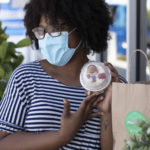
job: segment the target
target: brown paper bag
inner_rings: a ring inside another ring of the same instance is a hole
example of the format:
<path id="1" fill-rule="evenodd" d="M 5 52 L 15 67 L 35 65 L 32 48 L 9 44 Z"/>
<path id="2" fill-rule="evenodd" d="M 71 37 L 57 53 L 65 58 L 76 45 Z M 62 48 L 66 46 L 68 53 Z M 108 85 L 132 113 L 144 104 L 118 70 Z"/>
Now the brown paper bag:
<path id="1" fill-rule="evenodd" d="M 140 112 L 146 116 L 148 116 L 150 119 L 150 85 L 146 84 L 129 84 L 117 83 L 113 83 L 113 87 L 112 102 L 112 123 L 113 129 L 114 145 L 113 150 L 122 150 L 123 146 L 125 145 L 124 141 L 125 139 L 129 139 L 130 136 L 125 127 L 125 119 L 128 113 L 133 112 L 131 111 L 136 111 Z"/>
<path id="2" fill-rule="evenodd" d="M 112 125 L 113 135 L 114 141 L 113 150 L 122 150 L 125 144 L 124 142 L 125 138 L 126 140 L 129 139 L 130 136 L 126 129 L 125 124 L 125 120 L 127 116 L 130 112 L 136 111 L 141 113 L 146 116 L 150 118 L 150 84 L 146 84 L 140 83 L 133 84 L 117 83 L 113 83 L 112 90 Z"/>

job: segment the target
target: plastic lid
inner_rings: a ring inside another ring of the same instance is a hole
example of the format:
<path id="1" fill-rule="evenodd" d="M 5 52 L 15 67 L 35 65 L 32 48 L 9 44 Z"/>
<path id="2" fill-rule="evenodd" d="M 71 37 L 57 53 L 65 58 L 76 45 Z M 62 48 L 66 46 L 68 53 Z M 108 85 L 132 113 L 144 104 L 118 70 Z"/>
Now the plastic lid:
<path id="1" fill-rule="evenodd" d="M 105 67 L 104 63 L 93 61 L 91 62 L 89 62 L 84 65 L 81 70 L 80 77 L 80 82 L 81 84 L 86 90 L 91 91 L 102 91 L 107 88 L 111 81 L 111 73 L 110 69 L 106 66 Z"/>

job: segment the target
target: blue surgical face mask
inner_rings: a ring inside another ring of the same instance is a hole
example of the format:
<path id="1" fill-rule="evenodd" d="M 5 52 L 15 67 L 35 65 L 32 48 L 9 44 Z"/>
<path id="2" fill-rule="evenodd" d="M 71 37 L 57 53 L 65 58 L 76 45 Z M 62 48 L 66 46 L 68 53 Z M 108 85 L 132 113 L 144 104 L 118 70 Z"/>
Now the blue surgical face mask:
<path id="1" fill-rule="evenodd" d="M 44 56 L 50 63 L 51 64 L 58 66 L 63 66 L 67 64 L 70 60 L 75 52 L 76 49 L 80 47 L 81 41 L 80 42 L 76 48 L 69 48 L 68 45 L 68 35 L 72 33 L 75 29 L 73 29 L 70 33 L 66 32 L 61 32 L 61 35 L 56 37 L 54 37 L 50 36 L 47 32 L 46 34 L 44 38 L 45 39 L 39 40 L 39 47 L 41 51 L 41 52 Z"/>

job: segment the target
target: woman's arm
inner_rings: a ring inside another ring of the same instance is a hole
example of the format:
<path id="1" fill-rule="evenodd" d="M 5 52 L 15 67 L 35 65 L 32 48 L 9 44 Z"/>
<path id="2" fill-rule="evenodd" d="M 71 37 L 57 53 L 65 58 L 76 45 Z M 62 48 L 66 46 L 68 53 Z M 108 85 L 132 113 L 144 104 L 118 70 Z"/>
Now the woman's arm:
<path id="1" fill-rule="evenodd" d="M 100 112 L 103 112 L 103 115 L 101 117 L 101 136 L 100 134 L 101 140 L 100 138 L 101 146 L 101 150 L 112 150 L 113 148 L 113 141 L 112 124 L 112 118 L 111 109 L 112 93 L 112 85 L 110 85 L 106 90 L 104 94 L 105 95 L 103 95 L 99 98 L 102 99 L 101 97 L 104 97 L 103 101 L 99 103 L 98 108 Z M 112 81 L 113 82 L 120 82 L 119 76 L 118 73 L 113 66 L 109 63 L 105 63 L 106 67 L 107 65 L 111 71 Z"/>
<path id="2" fill-rule="evenodd" d="M 101 150 L 112 150 L 113 148 L 113 139 L 112 130 L 112 126 L 111 113 L 104 113 L 106 114 L 102 116 L 101 119 L 101 136 L 100 134 L 101 138 L 101 142 L 100 140 L 101 144 Z"/>
<path id="3" fill-rule="evenodd" d="M 93 104 L 96 100 L 97 102 L 97 96 L 98 96 L 95 92 L 95 94 L 89 96 L 83 100 L 80 106 L 76 112 L 75 113 L 71 113 L 70 110 L 70 103 L 66 100 L 64 100 L 64 110 L 61 119 L 61 129 L 58 131 L 52 131 L 40 133 L 34 133 L 20 132 L 12 134 L 7 134 L 3 132 L 0 132 L 0 150 L 56 150 L 68 143 L 69 143 L 76 134 L 81 127 L 83 123 L 87 120 L 92 111 Z"/>
<path id="4" fill-rule="evenodd" d="M 112 126 L 111 110 L 111 106 L 112 92 L 112 86 L 110 85 L 107 89 L 105 93 L 105 96 L 103 101 L 101 102 L 100 103 L 98 107 L 99 111 L 103 113 L 101 116 L 101 130 L 100 134 L 101 134 L 100 136 L 101 150 L 112 150 L 113 148 L 113 141 Z"/>
<path id="5" fill-rule="evenodd" d="M 97 98 L 99 99 L 94 103 L 94 105 L 98 110 L 97 114 L 98 113 L 101 117 L 100 126 L 101 129 L 100 134 L 100 138 L 101 150 L 112 150 L 113 148 L 113 141 L 112 126 L 111 109 L 112 90 L 112 86 L 110 85 L 105 92 L 106 93 L 100 94 L 101 95 Z M 94 117 L 93 114 L 92 117 Z M 92 95 L 92 92 L 91 93 Z"/>
<path id="6" fill-rule="evenodd" d="M 54 150 L 59 148 L 66 144 L 65 138 L 61 135 L 59 131 L 54 131 L 56 132 L 46 132 L 34 134 L 30 133 L 23 132 L 11 134 L 8 135 L 3 137 L 4 138 L 0 138 L 0 149 L 5 150 Z M 0 136 L 2 136 L 3 132 L 0 132 Z"/>

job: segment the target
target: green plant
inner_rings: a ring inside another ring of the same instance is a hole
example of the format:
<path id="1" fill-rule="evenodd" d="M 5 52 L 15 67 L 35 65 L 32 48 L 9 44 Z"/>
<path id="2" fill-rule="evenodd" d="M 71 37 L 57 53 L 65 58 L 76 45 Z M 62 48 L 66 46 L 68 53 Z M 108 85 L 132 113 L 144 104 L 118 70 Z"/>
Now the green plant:
<path id="1" fill-rule="evenodd" d="M 130 137 L 130 140 L 125 140 L 125 148 L 124 146 L 123 150 L 150 150 L 150 121 L 148 120 L 146 121 L 141 121 L 136 124 L 141 128 L 140 135 L 141 136 L 136 136 Z"/>
<path id="2" fill-rule="evenodd" d="M 2 25 L 2 24 L 0 21 L 0 101 L 2 97 L 7 83 L 9 78 L 13 71 L 17 66 L 21 64 L 24 58 L 22 54 L 21 53 L 16 51 L 16 48 L 19 48 L 31 45 L 31 43 L 30 39 L 26 38 L 20 41 L 16 44 L 12 42 L 8 42 L 9 35 L 7 35 L 5 31 L 6 31 L 6 26 L 3 30 Z"/>

